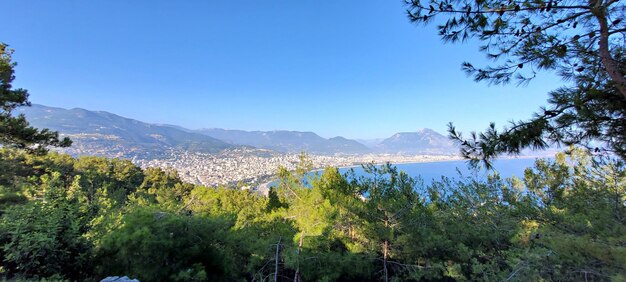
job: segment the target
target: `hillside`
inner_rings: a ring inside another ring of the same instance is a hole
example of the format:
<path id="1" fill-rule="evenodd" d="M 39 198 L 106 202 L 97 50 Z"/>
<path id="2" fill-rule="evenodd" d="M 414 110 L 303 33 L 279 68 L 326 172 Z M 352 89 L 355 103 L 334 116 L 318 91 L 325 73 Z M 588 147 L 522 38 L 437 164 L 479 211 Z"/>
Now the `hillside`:
<path id="1" fill-rule="evenodd" d="M 415 132 L 407 132 L 397 133 L 374 146 L 374 149 L 378 152 L 388 153 L 407 154 L 456 154 L 458 150 L 454 143 L 445 136 L 438 133 L 430 129 L 421 129 Z"/>
<path id="2" fill-rule="evenodd" d="M 326 139 L 312 132 L 279 130 L 273 131 L 251 131 L 218 129 L 218 128 L 194 130 L 174 125 L 161 125 L 147 123 L 102 111 L 92 111 L 78 108 L 66 109 L 36 105 L 29 107 L 16 108 L 16 113 L 24 113 L 33 126 L 58 131 L 62 134 L 70 137 L 74 142 L 68 152 L 78 156 L 84 154 L 131 158 L 137 156 L 147 159 L 160 157 L 170 149 L 185 150 L 195 152 L 216 153 L 226 149 L 247 146 L 287 153 L 295 153 L 304 152 L 321 155 L 382 153 L 393 154 L 435 154 L 444 155 L 455 154 L 459 151 L 448 138 L 430 129 L 422 129 L 415 132 L 402 132 L 385 139 L 363 140 L 359 142 L 338 136 Z"/>
<path id="3" fill-rule="evenodd" d="M 56 108 L 35 104 L 31 107 L 23 107 L 16 109 L 16 113 L 23 113 L 33 126 L 58 131 L 63 135 L 68 136 L 73 140 L 72 150 L 77 154 L 84 153 L 108 156 L 129 157 L 140 155 L 144 157 L 159 156 L 169 149 L 179 149 L 199 152 L 214 153 L 234 146 L 209 136 L 189 132 L 169 126 L 165 126 L 150 124 L 102 111 L 91 111 L 79 108 L 69 109 Z"/>
<path id="4" fill-rule="evenodd" d="M 259 148 L 269 149 L 281 152 L 291 153 L 304 152 L 316 154 L 334 154 L 338 153 L 349 154 L 359 154 L 372 152 L 371 150 L 359 142 L 341 137 L 336 137 L 328 139 L 323 138 L 312 132 L 288 131 L 281 130 L 275 131 L 253 131 L 231 130 L 212 128 L 214 129 L 203 129 L 195 131 L 215 138 L 231 144 L 243 145 L 247 145 Z"/>

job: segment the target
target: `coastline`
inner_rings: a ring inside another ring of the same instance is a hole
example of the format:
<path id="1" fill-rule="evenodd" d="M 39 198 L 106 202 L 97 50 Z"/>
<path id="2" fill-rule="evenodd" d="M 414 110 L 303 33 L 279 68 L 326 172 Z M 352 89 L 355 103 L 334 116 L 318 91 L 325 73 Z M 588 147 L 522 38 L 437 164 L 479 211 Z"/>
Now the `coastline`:
<path id="1" fill-rule="evenodd" d="M 319 173 L 324 171 L 328 167 L 335 167 L 340 170 L 349 169 L 359 169 L 362 165 L 372 163 L 377 166 L 389 163 L 392 165 L 404 165 L 428 163 L 443 163 L 465 161 L 462 157 L 454 156 L 399 156 L 406 158 L 414 158 L 412 159 L 398 160 L 392 161 L 394 160 L 381 161 L 381 160 L 369 162 L 364 162 L 356 164 L 344 165 L 337 166 L 329 165 L 330 166 L 316 168 L 309 171 L 306 173 Z M 255 190 L 265 195 L 267 195 L 272 184 L 276 182 L 278 178 L 274 176 L 269 180 L 257 185 Z M 508 156 L 499 158 L 496 160 L 514 160 L 518 159 L 520 160 L 544 158 L 549 158 L 552 156 L 546 155 L 525 155 L 523 156 Z"/>
<path id="2" fill-rule="evenodd" d="M 389 163 L 393 165 L 406 164 L 428 163 L 450 162 L 455 161 L 462 161 L 463 159 L 459 157 L 455 157 L 455 158 L 446 159 L 434 160 L 427 160 L 417 161 L 413 160 L 403 161 L 399 161 L 395 162 L 391 161 L 383 162 L 373 162 L 374 165 L 383 165 L 387 163 Z M 360 164 L 356 164 L 344 166 L 339 166 L 336 168 L 341 169 L 360 167 L 365 164 L 370 164 L 368 163 L 362 163 Z M 310 172 L 322 170 L 325 168 L 320 168 L 322 169 L 317 169 Z"/>
<path id="3" fill-rule="evenodd" d="M 427 157 L 419 160 L 405 160 L 377 162 L 365 162 L 358 164 L 345 165 L 337 166 L 329 166 L 331 167 L 335 167 L 338 169 L 345 169 L 356 168 L 360 167 L 365 164 L 372 163 L 375 165 L 382 165 L 386 163 L 391 163 L 392 165 L 405 164 L 430 163 L 460 161 L 464 160 L 460 157 L 451 157 L 438 159 L 436 158 L 430 159 L 431 156 L 428 155 L 424 156 L 410 156 L 413 157 Z M 257 185 L 255 190 L 259 192 L 264 195 L 268 194 L 272 183 L 276 182 L 278 180 L 276 177 L 272 177 L 271 179 L 265 182 L 261 183 Z M 306 173 L 315 173 L 326 170 L 327 165 L 326 167 L 318 168 L 312 170 Z"/>

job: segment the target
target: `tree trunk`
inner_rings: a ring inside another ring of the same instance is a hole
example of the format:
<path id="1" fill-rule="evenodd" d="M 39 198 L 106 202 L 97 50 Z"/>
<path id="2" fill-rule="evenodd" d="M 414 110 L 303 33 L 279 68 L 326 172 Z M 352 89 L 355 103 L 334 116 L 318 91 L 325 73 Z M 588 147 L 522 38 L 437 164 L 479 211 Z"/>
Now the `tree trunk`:
<path id="1" fill-rule="evenodd" d="M 388 280 L 388 272 L 387 265 L 388 247 L 388 242 L 389 241 L 385 240 L 383 246 L 383 253 L 384 271 L 384 281 L 387 282 Z"/>
<path id="2" fill-rule="evenodd" d="M 351 240 L 351 241 L 355 241 L 355 235 L 354 226 L 353 228 L 352 224 L 350 224 L 349 228 L 349 232 Z"/>
<path id="3" fill-rule="evenodd" d="M 302 250 L 304 234 L 306 232 L 302 231 L 299 240 L 297 256 L 298 254 L 298 265 L 295 274 L 294 278 L 294 282 L 300 282 L 301 280 L 300 276 L 299 275 L 299 271 L 300 255 Z"/>
<path id="4" fill-rule="evenodd" d="M 600 29 L 599 46 L 599 50 L 598 50 L 601 61 L 609 76 L 614 83 L 619 92 L 626 98 L 626 79 L 619 66 L 611 55 L 609 48 L 609 30 L 608 23 L 605 11 L 606 7 L 599 5 L 592 9 L 592 13 L 598 20 Z M 598 1 L 600 4 L 602 1 Z"/>
<path id="5" fill-rule="evenodd" d="M 384 273 L 384 281 L 387 282 L 388 282 L 388 270 L 387 266 L 388 250 L 389 244 L 387 239 L 384 240 L 383 249 L 383 253 Z M 385 226 L 385 229 L 387 229 L 389 224 L 387 219 L 386 218 L 384 222 Z"/>
<path id="6" fill-rule="evenodd" d="M 276 244 L 275 263 L 275 269 L 274 278 L 274 282 L 278 282 L 278 277 L 279 263 L 281 244 L 281 239 L 283 238 L 279 238 L 279 240 L 277 244 Z"/>

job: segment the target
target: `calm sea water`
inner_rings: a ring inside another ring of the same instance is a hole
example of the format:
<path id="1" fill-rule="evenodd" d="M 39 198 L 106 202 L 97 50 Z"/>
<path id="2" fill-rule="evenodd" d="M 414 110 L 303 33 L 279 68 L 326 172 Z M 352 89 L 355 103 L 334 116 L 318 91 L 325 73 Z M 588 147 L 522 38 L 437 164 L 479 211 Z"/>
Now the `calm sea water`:
<path id="1" fill-rule="evenodd" d="M 483 168 L 479 170 L 471 169 L 468 165 L 467 161 L 446 161 L 444 162 L 416 163 L 400 164 L 395 164 L 398 170 L 406 172 L 410 177 L 421 177 L 428 186 L 433 180 L 439 180 L 443 177 L 454 178 L 458 179 L 462 177 L 472 176 L 482 180 L 492 171 L 488 171 Z M 525 168 L 533 166 L 535 159 L 527 158 L 522 159 L 503 159 L 494 161 L 494 168 L 503 178 L 515 176 L 523 178 Z M 352 168 L 341 168 L 340 171 L 342 174 L 353 168 L 356 176 L 367 176 L 362 167 L 354 167 Z M 320 172 L 311 172 L 314 173 L 322 173 Z"/>

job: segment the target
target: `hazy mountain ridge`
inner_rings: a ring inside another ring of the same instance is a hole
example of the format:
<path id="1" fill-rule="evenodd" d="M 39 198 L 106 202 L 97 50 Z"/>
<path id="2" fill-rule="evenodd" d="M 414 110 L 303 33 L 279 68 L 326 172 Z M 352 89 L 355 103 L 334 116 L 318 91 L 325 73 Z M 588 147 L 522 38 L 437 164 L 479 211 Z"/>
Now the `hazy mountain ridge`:
<path id="1" fill-rule="evenodd" d="M 17 113 L 23 113 L 31 124 L 36 127 L 54 130 L 71 137 L 74 142 L 72 147 L 102 155 L 116 155 L 128 157 L 136 155 L 158 155 L 169 149 L 178 149 L 210 153 L 214 153 L 235 146 L 202 134 L 188 132 L 171 127 L 146 123 L 102 111 L 91 111 L 79 108 L 69 109 L 55 108 L 35 104 L 30 107 L 17 108 Z"/>
<path id="2" fill-rule="evenodd" d="M 253 147 L 285 153 L 293 153 L 304 152 L 323 155 L 383 153 L 396 154 L 425 154 L 448 155 L 455 154 L 459 151 L 448 138 L 430 129 L 423 129 L 416 132 L 408 132 L 398 133 L 385 139 L 360 140 L 364 143 L 338 136 L 326 139 L 312 132 L 279 130 L 271 131 L 246 131 L 242 130 L 210 129 L 191 130 L 177 125 L 145 123 L 103 111 L 92 111 L 78 108 L 67 109 L 35 105 L 31 107 L 23 107 L 16 109 L 17 113 L 24 113 L 33 126 L 57 131 L 72 138 L 74 142 L 70 152 L 77 154 L 91 154 L 112 157 L 127 157 L 140 156 L 144 158 L 155 158 L 172 149 L 185 150 L 195 152 L 216 153 L 226 149 L 242 147 Z"/>
<path id="3" fill-rule="evenodd" d="M 326 139 L 312 132 L 288 131 L 284 130 L 268 131 L 254 131 L 232 130 L 213 128 L 211 129 L 201 129 L 195 131 L 224 141 L 231 144 L 247 145 L 259 148 L 269 149 L 281 152 L 290 153 L 305 152 L 317 154 L 359 154 L 370 153 L 371 150 L 359 142 L 341 137 L 337 137 Z"/>
<path id="4" fill-rule="evenodd" d="M 409 154 L 455 154 L 458 152 L 458 148 L 449 138 L 430 129 L 425 128 L 414 132 L 405 132 L 397 133 L 375 145 L 373 148 L 378 152 L 388 153 Z"/>
<path id="5" fill-rule="evenodd" d="M 377 138 L 373 139 L 354 139 L 358 142 L 365 145 L 366 146 L 371 149 L 374 150 L 376 146 L 377 145 L 384 140 L 386 139 L 384 138 Z"/>

